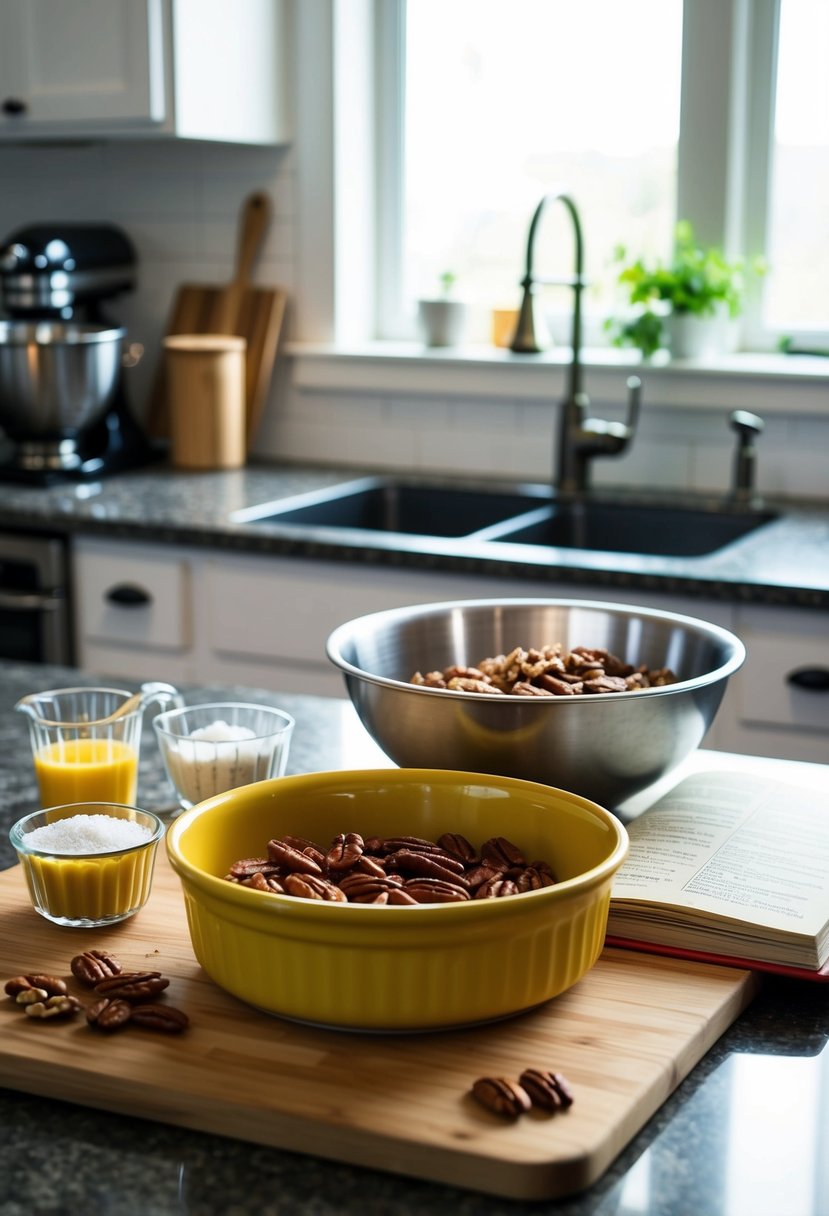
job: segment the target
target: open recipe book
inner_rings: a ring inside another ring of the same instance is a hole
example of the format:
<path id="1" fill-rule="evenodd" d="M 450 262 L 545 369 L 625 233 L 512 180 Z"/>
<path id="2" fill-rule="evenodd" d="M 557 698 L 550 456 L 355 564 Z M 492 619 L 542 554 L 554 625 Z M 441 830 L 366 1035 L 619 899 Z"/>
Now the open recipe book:
<path id="1" fill-rule="evenodd" d="M 627 826 L 631 849 L 613 884 L 607 935 L 608 944 L 829 981 L 829 794 L 754 777 L 741 772 L 715 771 L 689 776 Z"/>

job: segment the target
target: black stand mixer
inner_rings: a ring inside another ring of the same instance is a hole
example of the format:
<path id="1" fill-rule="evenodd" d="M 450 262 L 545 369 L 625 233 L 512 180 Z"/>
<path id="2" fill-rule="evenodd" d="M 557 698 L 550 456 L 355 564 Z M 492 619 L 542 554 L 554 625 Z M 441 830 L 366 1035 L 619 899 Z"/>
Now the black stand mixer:
<path id="1" fill-rule="evenodd" d="M 103 303 L 135 287 L 135 251 L 127 236 L 113 225 L 51 224 L 19 228 L 0 247 L 0 310 L 6 319 L 0 321 L 0 427 L 7 440 L 0 448 L 0 480 L 40 484 L 94 479 L 159 460 L 162 454 L 149 442 L 130 412 L 126 397 L 125 374 L 141 353 L 125 346 L 126 332 L 103 313 Z"/>

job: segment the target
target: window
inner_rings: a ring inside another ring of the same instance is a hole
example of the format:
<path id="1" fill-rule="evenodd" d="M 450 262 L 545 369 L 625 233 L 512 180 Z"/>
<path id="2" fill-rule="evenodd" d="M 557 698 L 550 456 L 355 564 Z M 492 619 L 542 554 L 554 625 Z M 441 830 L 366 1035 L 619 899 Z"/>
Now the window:
<path id="1" fill-rule="evenodd" d="M 829 270 L 829 29 L 829 7 L 824 0 L 783 0 L 780 10 L 773 141 L 771 159 L 770 218 L 768 236 L 770 283 L 765 298 L 765 320 L 772 329 L 799 331 L 828 328 L 829 306 L 826 281 Z M 820 236 L 820 256 L 816 256 L 816 238 Z"/>
<path id="2" fill-rule="evenodd" d="M 783 333 L 829 334 L 829 296 L 825 284 L 829 200 L 829 6 L 822 0 L 614 0 L 450 0 L 379 0 L 378 15 L 387 23 L 381 43 L 380 109 L 386 148 L 395 150 L 380 176 L 379 337 L 413 336 L 416 298 L 437 293 L 441 274 L 455 274 L 459 293 L 479 307 L 474 338 L 486 340 L 489 309 L 518 306 L 529 219 L 544 193 L 565 186 L 582 214 L 588 280 L 586 341 L 602 342 L 601 321 L 615 308 L 613 250 L 623 244 L 632 255 L 668 256 L 676 218 L 690 219 L 703 243 L 720 245 L 730 254 L 765 255 L 770 267 L 747 311 L 745 330 L 751 348 L 772 349 Z M 562 276 L 572 272 L 572 235 L 565 215 L 547 211 L 534 254 L 537 273 Z M 565 292 L 550 288 L 549 308 L 564 318 L 571 304 Z"/>

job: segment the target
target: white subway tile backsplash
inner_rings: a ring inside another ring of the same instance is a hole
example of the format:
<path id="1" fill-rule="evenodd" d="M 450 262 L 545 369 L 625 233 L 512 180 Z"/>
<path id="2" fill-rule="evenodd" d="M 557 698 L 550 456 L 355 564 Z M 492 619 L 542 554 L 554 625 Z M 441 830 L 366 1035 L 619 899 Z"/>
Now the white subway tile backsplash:
<path id="1" fill-rule="evenodd" d="M 266 190 L 273 202 L 273 221 L 255 267 L 255 281 L 290 293 L 284 337 L 294 338 L 302 288 L 297 261 L 298 227 L 302 218 L 297 197 L 297 149 L 239 147 L 159 140 L 49 147 L 0 146 L 0 237 L 34 221 L 109 222 L 122 226 L 138 251 L 137 291 L 114 302 L 110 311 L 147 350 L 143 362 L 129 374 L 129 392 L 136 416 L 143 419 L 168 316 L 178 286 L 185 282 L 224 283 L 231 279 L 237 251 L 239 213 L 244 199 L 254 190 Z M 391 397 L 354 391 L 311 392 L 291 386 L 291 360 L 282 358 L 254 447 L 257 454 L 288 459 L 441 472 L 460 471 L 510 479 L 547 481 L 551 475 L 561 402 L 551 380 L 550 399 L 398 393 Z M 696 410 L 672 400 L 668 409 L 660 406 L 658 380 L 643 370 L 643 407 L 636 439 L 624 456 L 594 461 L 594 484 L 723 491 L 730 483 L 735 443 L 725 408 Z M 826 467 L 827 418 L 771 418 L 758 443 L 758 488 L 765 494 L 828 496 Z M 618 421 L 624 417 L 626 390 L 622 373 L 617 385 L 586 377 L 596 416 Z"/>

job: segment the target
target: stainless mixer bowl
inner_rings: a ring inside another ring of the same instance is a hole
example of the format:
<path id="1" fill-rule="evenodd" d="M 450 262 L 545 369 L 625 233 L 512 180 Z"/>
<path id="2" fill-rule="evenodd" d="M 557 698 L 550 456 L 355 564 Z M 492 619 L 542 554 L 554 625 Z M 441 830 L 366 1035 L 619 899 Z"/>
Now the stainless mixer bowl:
<path id="1" fill-rule="evenodd" d="M 112 401 L 117 385 L 126 330 L 101 325 L 44 321 L 1 321 L 0 326 L 0 426 L 11 439 L 20 440 L 72 436 L 100 419 Z"/>
<path id="2" fill-rule="evenodd" d="M 478 771 L 528 779 L 568 790 L 613 808 L 671 771 L 700 744 L 719 707 L 728 679 L 743 663 L 746 649 L 737 637 L 720 627 L 686 616 L 617 604 L 565 599 L 510 599 L 457 601 L 394 609 L 361 617 L 339 626 L 327 640 L 327 656 L 343 672 L 347 690 L 364 726 L 387 755 L 400 766 Z M 467 665 L 512 651 L 518 644 L 527 649 L 557 642 L 569 649 L 575 646 L 602 647 L 635 665 L 672 668 L 678 683 L 634 692 L 570 697 L 493 696 L 428 688 L 408 682 L 413 673 L 441 670 L 452 664 Z"/>

